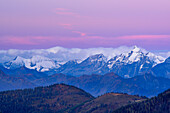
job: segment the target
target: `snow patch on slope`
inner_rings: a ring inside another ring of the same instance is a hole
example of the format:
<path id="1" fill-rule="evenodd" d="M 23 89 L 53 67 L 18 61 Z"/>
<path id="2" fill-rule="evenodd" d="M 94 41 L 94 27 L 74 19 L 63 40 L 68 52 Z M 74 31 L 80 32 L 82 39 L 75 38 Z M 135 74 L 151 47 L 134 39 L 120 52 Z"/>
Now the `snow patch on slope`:
<path id="1" fill-rule="evenodd" d="M 11 68 L 15 68 L 19 67 L 24 66 L 30 69 L 34 69 L 41 72 L 48 71 L 53 68 L 58 68 L 61 66 L 52 60 L 48 58 L 40 56 L 34 56 L 30 59 L 26 59 L 19 56 L 17 56 L 14 60 L 7 63 L 5 63 L 5 67 L 9 69 Z"/>
<path id="2" fill-rule="evenodd" d="M 158 56 L 150 52 L 149 52 L 145 55 L 147 56 L 151 59 L 149 60 L 153 60 L 156 64 L 163 63 L 165 60 L 166 59 L 160 56 Z"/>

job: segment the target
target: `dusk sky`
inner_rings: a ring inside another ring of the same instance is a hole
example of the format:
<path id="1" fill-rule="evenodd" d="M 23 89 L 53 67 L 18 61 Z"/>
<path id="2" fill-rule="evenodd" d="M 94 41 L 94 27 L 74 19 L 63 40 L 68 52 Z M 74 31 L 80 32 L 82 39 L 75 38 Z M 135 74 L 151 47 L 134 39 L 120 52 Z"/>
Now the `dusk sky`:
<path id="1" fill-rule="evenodd" d="M 148 50 L 170 50 L 170 0 L 0 0 L 0 49 L 43 49 L 52 47 L 56 46 L 60 46 L 68 48 L 80 48 L 103 47 L 118 47 L 123 45 L 130 46 L 136 45 L 144 48 Z"/>

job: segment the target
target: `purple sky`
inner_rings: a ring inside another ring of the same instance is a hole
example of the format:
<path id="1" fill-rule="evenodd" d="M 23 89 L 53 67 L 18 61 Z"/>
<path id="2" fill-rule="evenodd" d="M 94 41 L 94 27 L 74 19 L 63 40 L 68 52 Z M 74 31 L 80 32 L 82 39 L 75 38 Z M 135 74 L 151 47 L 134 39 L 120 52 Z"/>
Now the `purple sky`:
<path id="1" fill-rule="evenodd" d="M 0 0 L 0 49 L 30 49 L 47 48 L 57 46 L 61 46 L 69 48 L 77 47 L 79 48 L 102 47 L 116 47 L 124 45 L 128 46 L 137 45 L 146 49 L 151 50 L 170 50 L 170 0 Z"/>

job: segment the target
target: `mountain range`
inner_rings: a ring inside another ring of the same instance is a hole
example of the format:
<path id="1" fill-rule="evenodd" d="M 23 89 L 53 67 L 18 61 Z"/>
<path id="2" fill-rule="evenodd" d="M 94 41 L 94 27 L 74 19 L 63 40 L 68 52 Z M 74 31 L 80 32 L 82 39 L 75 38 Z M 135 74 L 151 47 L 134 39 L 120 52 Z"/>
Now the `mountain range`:
<path id="1" fill-rule="evenodd" d="M 154 71 L 155 70 L 151 68 L 153 68 L 159 64 L 163 63 L 166 59 L 160 56 L 154 54 L 143 49 L 141 49 L 136 46 L 135 46 L 130 50 L 131 49 L 127 49 L 130 51 L 119 54 L 121 52 L 113 53 L 112 58 L 111 55 L 106 55 L 102 54 L 102 52 L 99 54 L 95 54 L 86 58 L 82 59 L 77 59 L 76 57 L 72 60 L 67 60 L 69 61 L 63 60 L 57 60 L 58 56 L 51 58 L 39 55 L 32 56 L 31 58 L 25 58 L 21 56 L 17 56 L 12 60 L 1 63 L 1 67 L 3 67 L 9 70 L 13 70 L 24 66 L 25 67 L 29 69 L 35 70 L 39 72 L 42 72 L 48 75 L 52 75 L 56 73 L 62 73 L 67 75 L 76 76 L 81 76 L 86 74 L 90 75 L 91 74 L 98 74 L 103 75 L 110 72 L 113 72 L 122 77 L 126 78 L 130 78 L 136 76 L 141 75 L 152 70 Z M 169 69 L 167 69 L 166 76 L 162 75 L 158 75 L 154 74 L 156 76 L 160 76 L 164 77 L 169 78 Z M 117 50 L 121 50 L 119 47 Z M 108 50 L 107 53 L 108 53 L 110 52 Z M 91 53 L 86 52 L 89 54 Z M 76 52 L 75 49 L 74 52 Z M 113 50 L 110 53 L 111 54 Z M 79 51 L 81 50 L 76 50 Z"/>
<path id="2" fill-rule="evenodd" d="M 87 92 L 88 92 L 94 96 L 98 96 L 108 92 L 118 92 L 127 93 L 133 95 L 138 95 L 151 97 L 156 95 L 170 88 L 170 79 L 168 79 L 160 77 L 154 77 L 153 75 L 149 74 L 147 74 L 130 78 L 128 79 L 123 78 L 113 73 L 107 73 L 109 74 L 101 75 L 84 75 L 79 77 L 69 76 L 61 74 L 57 74 L 43 78 L 35 80 L 33 83 L 37 84 L 39 86 L 43 85 L 44 86 L 56 83 L 63 83 L 75 86 L 84 90 Z"/>
<path id="3" fill-rule="evenodd" d="M 109 57 L 102 54 L 96 54 L 80 60 L 76 59 L 67 61 L 68 62 L 62 63 L 54 59 L 50 58 L 44 56 L 36 55 L 30 58 L 25 58 L 20 56 L 16 56 L 13 60 L 6 62 L 0 64 L 0 91 L 11 90 L 15 89 L 32 88 L 38 86 L 44 86 L 53 84 L 58 83 L 63 83 L 73 85 L 86 91 L 94 96 L 98 96 L 108 92 L 119 92 L 126 93 L 134 95 L 139 95 L 151 97 L 156 95 L 160 93 L 169 88 L 170 84 L 170 56 L 166 59 L 162 57 L 146 51 L 135 46 L 128 52 L 122 53 L 113 57 Z M 54 53 L 55 51 L 49 50 Z M 25 52 L 22 53 L 25 54 Z"/>
<path id="4" fill-rule="evenodd" d="M 83 75 L 79 77 L 71 76 L 70 75 L 58 74 L 51 75 L 49 76 L 41 72 L 36 72 L 38 71 L 30 69 L 23 67 L 22 68 L 16 69 L 11 72 L 11 74 L 5 74 L 1 69 L 0 78 L 0 87 L 0 91 L 11 90 L 15 89 L 32 88 L 38 86 L 45 86 L 54 84 L 59 83 L 63 83 L 75 86 L 84 90 L 89 93 L 90 93 L 94 96 L 98 96 L 108 92 L 119 92 L 138 95 L 151 97 L 157 95 L 157 94 L 162 92 L 169 88 L 170 84 L 170 79 L 162 77 L 156 77 L 154 76 L 150 73 L 133 77 L 131 78 L 124 78 L 117 75 L 112 72 L 113 73 L 109 73 L 102 75 L 93 74 L 91 75 Z"/>

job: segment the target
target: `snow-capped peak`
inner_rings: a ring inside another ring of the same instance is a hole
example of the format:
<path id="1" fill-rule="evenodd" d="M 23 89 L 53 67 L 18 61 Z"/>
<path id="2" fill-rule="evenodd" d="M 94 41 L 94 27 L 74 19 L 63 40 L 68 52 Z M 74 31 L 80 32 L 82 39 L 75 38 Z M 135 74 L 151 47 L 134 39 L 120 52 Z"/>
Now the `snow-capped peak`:
<path id="1" fill-rule="evenodd" d="M 25 58 L 18 56 L 16 56 L 13 61 L 13 62 L 18 63 L 20 63 L 24 61 L 25 59 Z"/>
<path id="2" fill-rule="evenodd" d="M 139 61 L 141 58 L 142 56 L 143 58 L 144 54 L 141 49 L 136 46 L 134 46 L 133 50 L 129 53 L 128 54 L 128 58 L 127 63 L 131 63 Z"/>
<path id="3" fill-rule="evenodd" d="M 36 63 L 37 62 L 48 61 L 52 61 L 52 60 L 46 57 L 41 56 L 37 55 L 35 57 L 34 55 L 31 59 L 31 62 Z"/>
<path id="4" fill-rule="evenodd" d="M 24 57 L 16 56 L 12 61 L 8 62 L 6 62 L 3 64 L 5 68 L 9 69 L 13 68 L 17 68 L 23 66 L 24 65 L 24 61 L 27 59 L 22 58 Z"/>
<path id="5" fill-rule="evenodd" d="M 102 54 L 95 54 L 97 55 L 93 55 L 88 58 L 88 60 L 92 61 L 90 62 L 98 61 L 102 61 L 106 62 L 107 60 L 107 58 Z"/>
<path id="6" fill-rule="evenodd" d="M 142 62 L 151 63 L 152 61 L 153 65 L 153 67 L 156 65 L 165 61 L 165 58 L 164 58 L 160 56 L 158 56 L 150 52 L 146 52 L 146 50 L 144 50 L 136 46 L 134 46 L 132 50 L 130 52 L 121 54 L 122 55 L 118 55 L 108 61 L 108 65 L 107 63 L 109 69 L 113 67 L 114 63 L 116 65 L 122 65 L 131 64 L 135 62 L 142 61 Z M 141 68 L 143 65 L 142 63 Z"/>
<path id="7" fill-rule="evenodd" d="M 165 60 L 166 59 L 160 56 L 158 56 L 150 52 L 149 52 L 145 54 L 147 55 L 145 56 L 148 56 L 150 60 L 154 61 L 155 65 L 154 63 L 154 66 L 160 63 L 163 63 Z"/>
<path id="8" fill-rule="evenodd" d="M 117 65 L 121 65 L 132 64 L 132 63 L 140 61 L 144 56 L 144 54 L 141 49 L 136 46 L 134 46 L 132 50 L 130 52 L 121 54 L 116 56 L 108 61 L 108 68 L 111 69 L 115 63 L 116 66 Z"/>
<path id="9" fill-rule="evenodd" d="M 141 52 L 141 51 L 140 47 L 139 49 L 136 45 L 134 46 L 132 51 L 138 53 L 136 52 Z"/>

